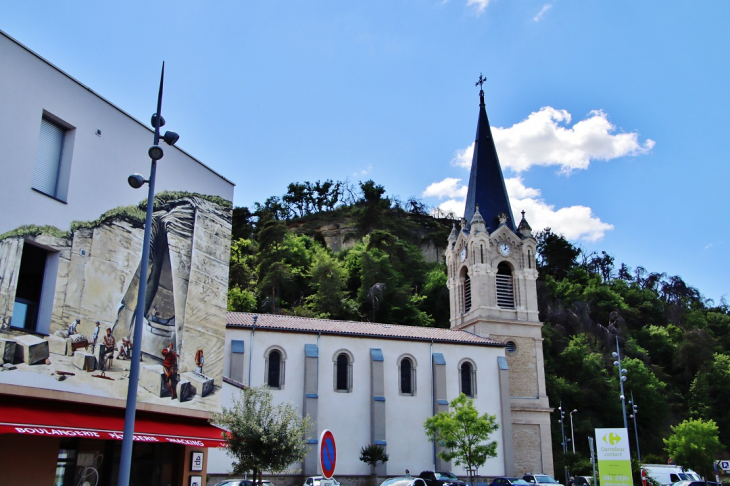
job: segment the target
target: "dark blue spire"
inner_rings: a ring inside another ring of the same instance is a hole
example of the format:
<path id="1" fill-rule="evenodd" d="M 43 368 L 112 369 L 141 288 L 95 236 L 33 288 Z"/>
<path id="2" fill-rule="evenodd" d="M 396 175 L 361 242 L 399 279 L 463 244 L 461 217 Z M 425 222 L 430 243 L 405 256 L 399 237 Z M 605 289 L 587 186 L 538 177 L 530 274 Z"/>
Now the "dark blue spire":
<path id="1" fill-rule="evenodd" d="M 497 215 L 504 213 L 509 217 L 505 224 L 514 232 L 516 231 L 508 196 L 485 108 L 483 90 L 480 90 L 480 109 L 470 176 L 464 214 L 468 226 L 469 226 L 477 206 L 490 232 L 496 231 L 500 223 Z"/>

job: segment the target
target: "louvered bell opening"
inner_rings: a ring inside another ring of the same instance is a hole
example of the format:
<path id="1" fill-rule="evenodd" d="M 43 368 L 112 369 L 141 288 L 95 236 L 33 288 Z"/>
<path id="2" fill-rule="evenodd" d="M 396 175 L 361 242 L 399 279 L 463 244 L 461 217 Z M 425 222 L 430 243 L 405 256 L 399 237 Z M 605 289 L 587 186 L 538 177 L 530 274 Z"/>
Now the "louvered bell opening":
<path id="1" fill-rule="evenodd" d="M 471 299 L 471 283 L 469 275 L 467 274 L 464 281 L 464 312 L 469 312 L 472 304 Z"/>
<path id="2" fill-rule="evenodd" d="M 499 307 L 510 309 L 515 309 L 514 300 L 514 295 L 513 280 L 511 270 L 508 265 L 504 263 L 500 263 L 498 267 L 498 272 L 496 276 L 497 303 Z"/>

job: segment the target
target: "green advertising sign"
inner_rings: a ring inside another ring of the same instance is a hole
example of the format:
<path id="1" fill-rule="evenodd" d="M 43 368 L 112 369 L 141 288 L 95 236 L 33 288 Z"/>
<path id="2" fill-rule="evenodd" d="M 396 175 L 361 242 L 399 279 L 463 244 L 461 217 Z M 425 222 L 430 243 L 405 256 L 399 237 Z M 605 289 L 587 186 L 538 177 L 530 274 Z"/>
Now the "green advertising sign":
<path id="1" fill-rule="evenodd" d="M 610 429 L 595 429 L 599 475 L 600 486 L 633 486 L 628 431 L 624 428 L 614 428 Z"/>

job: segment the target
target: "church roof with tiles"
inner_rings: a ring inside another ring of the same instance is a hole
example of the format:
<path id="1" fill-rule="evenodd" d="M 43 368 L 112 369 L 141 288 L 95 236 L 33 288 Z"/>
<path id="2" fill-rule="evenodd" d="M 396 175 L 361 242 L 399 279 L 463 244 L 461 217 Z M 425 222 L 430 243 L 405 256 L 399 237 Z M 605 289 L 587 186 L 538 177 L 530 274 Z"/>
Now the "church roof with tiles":
<path id="1" fill-rule="evenodd" d="M 253 329 L 255 324 L 256 330 L 264 330 L 305 333 L 320 333 L 326 335 L 333 335 L 416 341 L 428 341 L 469 345 L 505 347 L 504 343 L 470 333 L 466 331 L 436 328 L 365 322 L 329 320 L 295 316 L 281 315 L 228 312 L 227 317 L 227 329 L 240 328 Z"/>

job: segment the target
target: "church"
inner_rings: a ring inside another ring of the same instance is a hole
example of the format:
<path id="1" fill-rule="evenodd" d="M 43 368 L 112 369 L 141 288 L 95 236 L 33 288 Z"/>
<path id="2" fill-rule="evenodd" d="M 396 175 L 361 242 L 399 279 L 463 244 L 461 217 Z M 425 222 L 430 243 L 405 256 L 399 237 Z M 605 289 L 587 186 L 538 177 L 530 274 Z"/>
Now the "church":
<path id="1" fill-rule="evenodd" d="M 370 466 L 358 460 L 361 448 L 371 444 L 381 445 L 389 455 L 389 461 L 375 470 L 379 477 L 401 475 L 407 469 L 416 474 L 425 469 L 450 470 L 460 476 L 468 476 L 465 469 L 437 458 L 438 447 L 427 439 L 422 423 L 429 417 L 448 409 L 448 403 L 461 393 L 473 398 L 478 411 L 495 415 L 500 428 L 490 438 L 498 443 L 498 453 L 476 472 L 481 478 L 539 473 L 554 474 L 550 426 L 550 407 L 546 393 L 541 330 L 537 302 L 536 242 L 523 213 L 519 224 L 515 224 L 484 103 L 484 92 L 480 90 L 479 117 L 464 217 L 459 228 L 453 227 L 445 253 L 450 301 L 450 329 L 412 327 L 389 323 L 349 322 L 289 316 L 229 313 L 226 330 L 222 406 L 230 406 L 233 398 L 245 387 L 269 385 L 277 403 L 290 401 L 313 422 L 312 448 L 302 463 L 292 465 L 290 471 L 273 480 L 279 486 L 295 484 L 304 476 L 318 475 L 317 438 L 325 428 L 333 432 L 338 448 L 336 476 L 340 481 L 370 475 Z M 208 473 L 211 478 L 226 476 L 231 469 L 231 458 L 221 449 L 209 452 Z"/>

